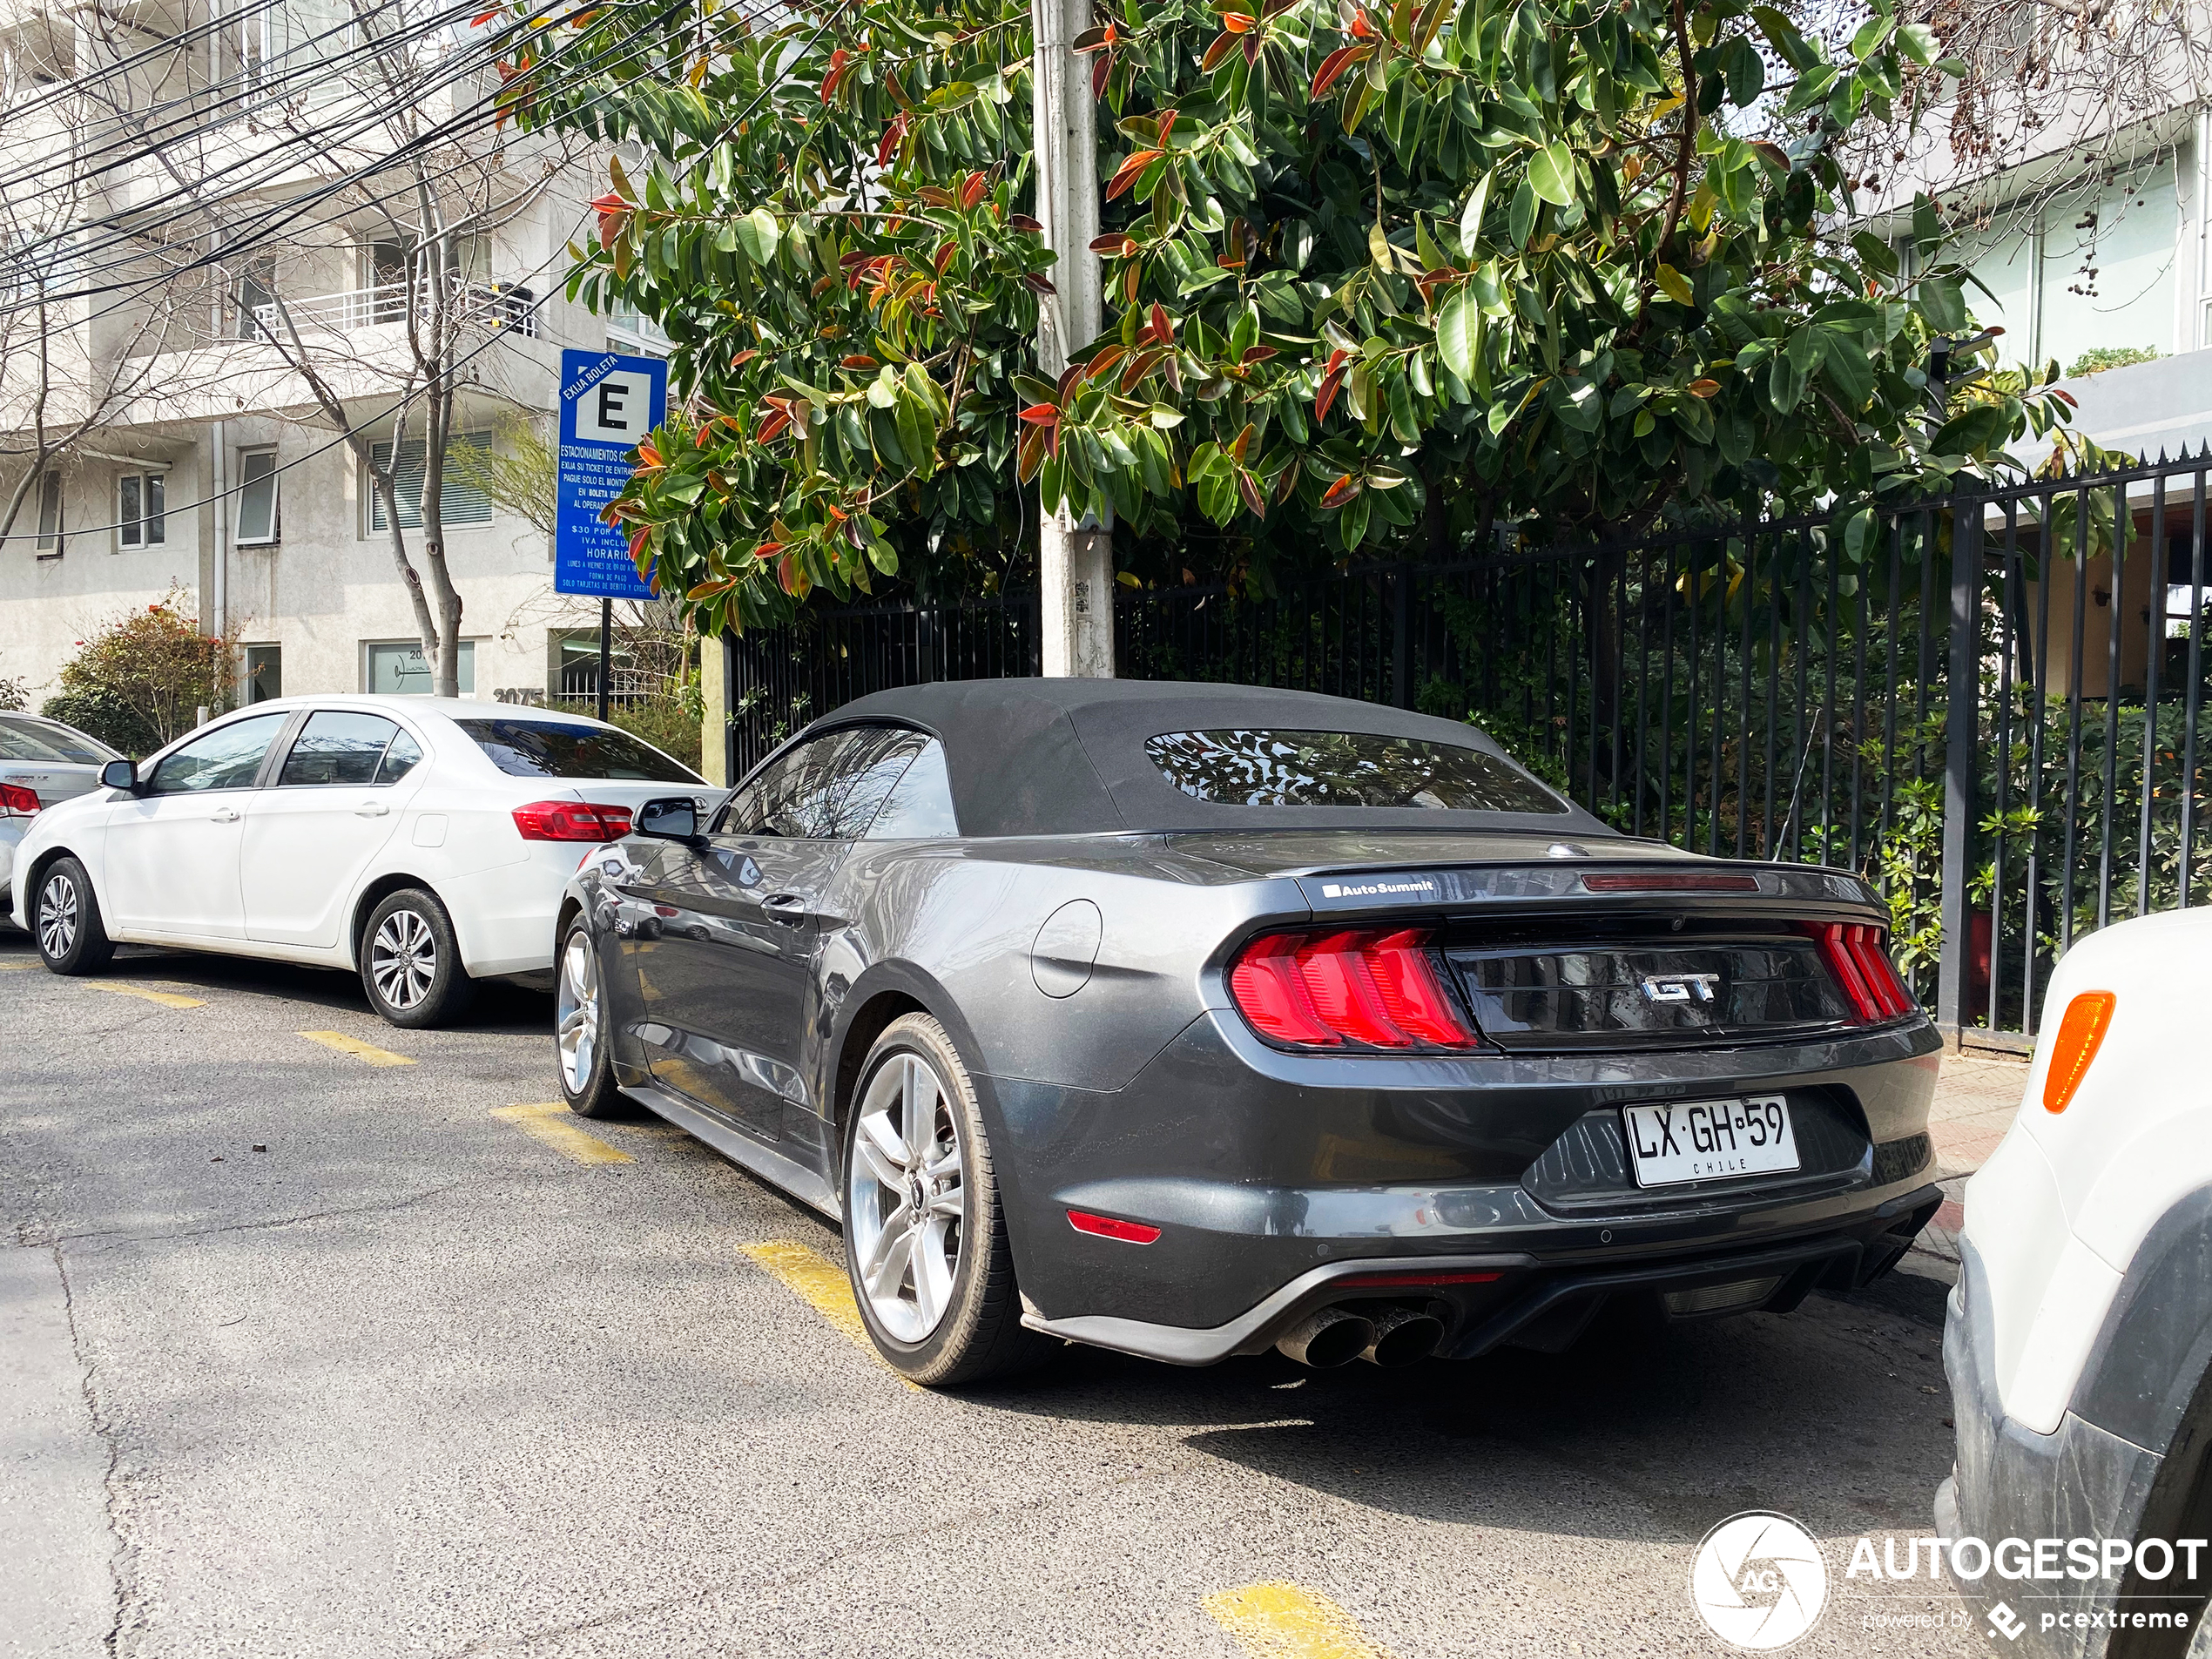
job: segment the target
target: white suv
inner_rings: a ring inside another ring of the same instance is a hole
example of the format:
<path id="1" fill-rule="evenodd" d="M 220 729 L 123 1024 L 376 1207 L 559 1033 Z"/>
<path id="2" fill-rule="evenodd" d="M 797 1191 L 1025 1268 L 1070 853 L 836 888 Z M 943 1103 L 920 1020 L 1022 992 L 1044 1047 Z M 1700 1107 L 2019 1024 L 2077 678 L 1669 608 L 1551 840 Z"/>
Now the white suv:
<path id="1" fill-rule="evenodd" d="M 2003 1601 L 2026 1626 L 2006 1650 L 2033 1655 L 2177 1655 L 2212 1651 L 2196 1629 L 2212 1580 L 2212 1550 L 2176 1548 L 2212 1532 L 2212 1076 L 2188 1035 L 2212 1019 L 2212 912 L 2191 910 L 2133 921 L 2100 932 L 2074 947 L 2056 968 L 2023 1103 L 2004 1142 L 1966 1187 L 1959 1282 L 1951 1301 L 1944 1349 L 1959 1438 L 1953 1473 L 1935 1498 L 1938 1531 L 1954 1540 L 1980 1540 L 1995 1555 L 1952 1548 L 1952 1576 L 1966 1597 L 1987 1610 Z"/>

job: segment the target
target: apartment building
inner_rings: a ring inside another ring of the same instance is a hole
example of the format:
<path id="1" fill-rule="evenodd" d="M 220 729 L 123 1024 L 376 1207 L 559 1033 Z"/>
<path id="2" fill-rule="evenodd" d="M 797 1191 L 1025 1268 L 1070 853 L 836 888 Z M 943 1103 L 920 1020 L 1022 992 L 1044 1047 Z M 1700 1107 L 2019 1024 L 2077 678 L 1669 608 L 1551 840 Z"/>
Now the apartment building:
<path id="1" fill-rule="evenodd" d="M 404 13 L 337 0 L 244 0 L 230 13 L 194 0 L 157 0 L 131 9 L 126 30 L 65 0 L 10 0 L 0 23 L 5 167 L 38 153 L 52 164 L 34 183 L 59 200 L 8 240 L 42 253 L 5 286 L 20 300 L 30 281 L 58 297 L 43 315 L 51 360 L 43 388 L 20 303 L 0 368 L 0 425 L 19 449 L 39 406 L 49 427 L 91 414 L 94 427 L 51 455 L 0 551 L 0 677 L 26 680 L 35 705 L 89 628 L 180 590 L 210 631 L 239 642 L 239 699 L 304 691 L 428 692 L 431 676 L 370 466 L 395 467 L 400 527 L 416 570 L 424 568 L 420 510 L 426 388 L 443 377 L 457 394 L 442 489 L 446 561 L 462 604 L 462 695 L 519 700 L 595 689 L 598 606 L 552 593 L 549 500 L 530 501 L 527 470 L 494 475 L 474 457 L 512 448 L 518 431 L 550 435 L 563 347 L 651 348 L 653 332 L 633 319 L 602 320 L 560 296 L 570 239 L 583 233 L 603 164 L 475 118 L 493 78 L 470 58 L 467 24 L 443 24 L 410 72 L 408 126 L 398 130 L 374 100 L 392 82 L 368 37 Z M 421 234 L 427 188 L 442 223 L 463 226 L 437 275 Z M 435 167 L 379 169 L 410 131 L 439 138 Z M 414 347 L 434 314 L 443 328 L 429 374 Z M 333 404 L 371 447 L 364 457 L 343 439 Z M 15 182 L 9 203 L 37 199 Z"/>

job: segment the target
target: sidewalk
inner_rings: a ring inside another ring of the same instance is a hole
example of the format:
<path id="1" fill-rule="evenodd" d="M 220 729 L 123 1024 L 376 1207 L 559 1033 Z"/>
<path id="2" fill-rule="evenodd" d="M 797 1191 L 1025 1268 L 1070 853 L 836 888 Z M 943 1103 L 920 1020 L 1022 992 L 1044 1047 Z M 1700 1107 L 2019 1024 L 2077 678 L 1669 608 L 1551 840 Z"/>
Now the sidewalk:
<path id="1" fill-rule="evenodd" d="M 2003 1137 L 2020 1103 L 2029 1068 L 2024 1061 L 1946 1053 L 1941 1056 L 1941 1068 L 1930 1116 L 1930 1130 L 1946 1201 L 1900 1266 L 1905 1270 L 1955 1283 L 1958 1265 L 1956 1235 L 1962 1222 L 1961 1198 L 1966 1177 L 1980 1166 Z"/>

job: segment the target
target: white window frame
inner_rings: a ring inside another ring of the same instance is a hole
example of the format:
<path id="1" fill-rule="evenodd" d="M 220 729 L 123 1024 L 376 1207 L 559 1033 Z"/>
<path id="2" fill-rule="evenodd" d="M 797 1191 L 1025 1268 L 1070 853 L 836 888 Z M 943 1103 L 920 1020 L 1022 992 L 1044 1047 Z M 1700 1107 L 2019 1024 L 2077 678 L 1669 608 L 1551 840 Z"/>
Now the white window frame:
<path id="1" fill-rule="evenodd" d="M 281 508 L 281 469 L 277 449 L 270 445 L 239 449 L 237 455 L 239 484 L 233 519 L 233 544 L 241 548 L 280 545 L 282 538 Z M 268 529 L 265 535 L 248 535 L 246 529 L 247 491 L 255 481 L 248 477 L 249 462 L 266 458 L 270 462 L 270 471 L 265 475 L 270 494 Z"/>
<path id="2" fill-rule="evenodd" d="M 114 497 L 115 546 L 118 552 L 165 545 L 165 483 L 168 469 L 163 467 L 148 467 L 118 473 Z M 134 482 L 138 486 L 138 505 L 135 514 L 125 504 L 125 490 Z M 161 501 L 158 509 L 149 505 L 158 496 Z"/>
<path id="3" fill-rule="evenodd" d="M 421 653 L 421 641 L 418 638 L 388 638 L 361 641 L 360 675 L 364 695 L 433 695 L 429 688 L 419 692 L 394 691 L 380 692 L 375 689 L 374 675 L 377 652 L 398 649 Z M 468 637 L 460 641 L 463 651 L 466 685 L 458 692 L 464 700 L 475 700 L 475 650 L 480 642 L 475 637 Z M 424 673 L 430 673 L 426 656 Z"/>
<path id="4" fill-rule="evenodd" d="M 44 474 L 39 490 L 35 546 L 37 556 L 42 558 L 60 558 L 65 549 L 65 499 L 61 473 L 51 469 Z"/>
<path id="5" fill-rule="evenodd" d="M 361 538 L 387 535 L 389 528 L 382 520 L 382 504 L 369 467 L 361 468 Z M 448 494 L 443 525 L 448 531 L 493 525 L 499 517 L 499 506 L 487 498 L 482 516 L 460 517 L 452 511 L 453 495 Z M 449 436 L 446 458 L 448 470 L 455 448 L 466 443 L 488 452 L 494 447 L 494 435 L 489 428 L 453 432 Z M 417 523 L 408 524 L 404 503 L 410 498 L 403 492 L 398 494 L 402 505 L 401 529 L 404 532 L 419 529 L 421 513 L 418 497 L 413 514 Z M 372 445 L 372 454 L 389 468 L 392 447 L 388 441 Z M 407 439 L 406 443 L 420 448 L 428 448 L 421 439 Z M 454 482 L 448 475 L 447 488 L 450 492 Z M 426 456 L 418 459 L 418 465 L 427 465 Z"/>

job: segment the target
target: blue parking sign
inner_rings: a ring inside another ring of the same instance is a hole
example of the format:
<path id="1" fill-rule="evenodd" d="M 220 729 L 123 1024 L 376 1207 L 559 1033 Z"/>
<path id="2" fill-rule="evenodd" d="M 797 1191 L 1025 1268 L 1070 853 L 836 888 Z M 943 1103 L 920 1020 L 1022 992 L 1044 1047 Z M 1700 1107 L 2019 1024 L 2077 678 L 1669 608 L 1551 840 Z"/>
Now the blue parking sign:
<path id="1" fill-rule="evenodd" d="M 568 348 L 562 353 L 554 586 L 556 592 L 613 598 L 652 598 L 651 586 L 638 577 L 624 530 L 600 522 L 599 513 L 621 490 L 631 475 L 633 448 L 665 415 L 666 364 L 658 359 Z"/>

